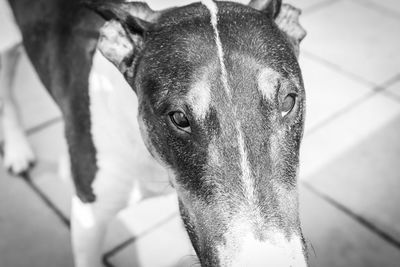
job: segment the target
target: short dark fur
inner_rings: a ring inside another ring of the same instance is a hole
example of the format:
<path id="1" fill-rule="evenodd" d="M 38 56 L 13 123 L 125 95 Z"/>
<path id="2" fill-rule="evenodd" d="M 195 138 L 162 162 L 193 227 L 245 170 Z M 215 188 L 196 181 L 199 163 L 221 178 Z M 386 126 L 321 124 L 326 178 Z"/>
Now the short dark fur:
<path id="1" fill-rule="evenodd" d="M 66 118 L 65 133 L 71 158 L 71 168 L 78 195 L 83 202 L 91 202 L 95 200 L 91 185 L 97 170 L 95 155 L 96 151 L 90 134 L 91 124 L 89 111 L 88 78 L 91 67 L 93 53 L 95 51 L 99 28 L 103 22 L 92 12 L 82 6 L 80 0 L 37 0 L 33 1 L 25 0 L 9 0 L 17 22 L 22 32 L 24 45 L 30 59 L 42 82 L 60 108 L 64 117 Z"/>

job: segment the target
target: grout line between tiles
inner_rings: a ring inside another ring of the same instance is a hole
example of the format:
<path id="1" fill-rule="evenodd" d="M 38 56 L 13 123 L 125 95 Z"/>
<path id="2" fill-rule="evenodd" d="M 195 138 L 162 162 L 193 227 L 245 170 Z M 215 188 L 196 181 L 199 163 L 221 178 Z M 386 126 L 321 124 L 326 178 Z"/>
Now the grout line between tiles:
<path id="1" fill-rule="evenodd" d="M 400 250 L 400 241 L 393 237 L 378 226 L 372 222 L 360 215 L 352 211 L 344 205 L 334 199 L 328 195 L 320 191 L 314 187 L 309 183 L 305 181 L 301 181 L 305 188 L 315 195 L 328 203 L 334 207 L 341 211 L 366 228 L 396 248 Z"/>
<path id="2" fill-rule="evenodd" d="M 103 265 L 106 267 L 114 267 L 114 266 L 107 258 L 103 256 Z"/>
<path id="3" fill-rule="evenodd" d="M 67 228 L 70 228 L 70 221 L 56 206 L 47 196 L 32 180 L 29 171 L 20 175 L 20 178 L 22 178 L 36 195 L 38 195 L 40 199 L 44 202 L 46 206 L 50 208 L 55 214 L 63 223 Z M 61 121 L 63 119 L 60 117 L 55 117 L 30 128 L 25 131 L 28 136 L 36 133 Z M 0 143 L 0 153 L 3 157 L 4 150 L 3 152 L 3 140 Z"/>
<path id="4" fill-rule="evenodd" d="M 28 186 L 43 202 L 50 210 L 54 212 L 54 213 L 67 228 L 70 229 L 70 221 L 52 201 L 47 196 L 32 180 L 29 172 L 23 173 L 18 176 L 25 181 Z M 25 131 L 27 135 L 31 135 L 36 133 L 48 127 L 49 127 L 58 122 L 61 121 L 61 117 L 55 117 L 53 118 L 34 126 L 30 128 Z M 4 154 L 3 146 L 5 141 L 0 141 L 0 155 L 3 156 Z"/>
<path id="5" fill-rule="evenodd" d="M 52 125 L 61 121 L 62 121 L 62 117 L 60 116 L 56 116 L 58 117 L 54 117 L 43 122 L 41 122 L 36 125 L 29 128 L 25 130 L 26 135 L 31 135 L 36 133 L 48 127 L 52 126 Z M 3 138 L 2 140 L 1 138 L 0 142 L 4 142 Z"/>
<path id="6" fill-rule="evenodd" d="M 375 89 L 375 90 L 380 91 L 386 91 L 387 88 L 396 83 L 399 81 L 400 81 L 400 73 L 395 74 L 393 77 L 390 78 L 386 81 L 380 86 L 376 88 Z"/>
<path id="7" fill-rule="evenodd" d="M 363 103 L 370 98 L 378 94 L 378 91 L 372 91 L 370 92 L 359 99 L 356 100 L 349 104 L 345 107 L 338 111 L 334 113 L 305 132 L 305 137 L 307 138 L 314 133 L 325 126 L 329 123 L 354 109 Z"/>
<path id="8" fill-rule="evenodd" d="M 29 171 L 18 176 L 25 181 L 28 186 L 44 203 L 60 220 L 69 230 L 70 226 L 70 221 L 56 206 L 48 197 L 32 180 Z M 61 117 L 55 117 L 30 128 L 26 130 L 26 134 L 29 135 L 36 133 L 60 121 L 61 121 Z M 2 157 L 4 152 L 3 149 L 4 141 L 0 141 L 0 154 Z"/>
<path id="9" fill-rule="evenodd" d="M 56 117 L 55 117 L 32 127 L 26 130 L 26 134 L 29 135 L 35 134 L 36 133 L 40 131 L 57 123 L 62 121 L 62 117 L 58 116 Z"/>
<path id="10" fill-rule="evenodd" d="M 400 73 L 390 78 L 386 81 L 380 85 L 375 86 L 370 93 L 369 93 L 347 105 L 347 106 L 340 110 L 332 114 L 327 118 L 317 124 L 305 132 L 305 136 L 309 136 L 329 123 L 337 118 L 350 111 L 357 107 L 370 98 L 380 93 L 391 98 L 392 100 L 400 101 L 400 97 L 397 96 L 391 93 L 386 91 L 387 87 L 388 87 L 400 80 Z"/>
<path id="11" fill-rule="evenodd" d="M 107 252 L 103 254 L 103 262 L 105 262 L 109 263 L 110 258 L 116 255 L 116 254 L 124 249 L 137 240 L 137 238 L 136 236 L 132 236 L 121 243 Z"/>
<path id="12" fill-rule="evenodd" d="M 384 95 L 388 97 L 397 102 L 400 102 L 400 96 L 392 92 L 387 90 L 387 88 L 398 82 L 400 82 L 400 73 L 398 73 L 398 74 L 394 76 L 386 83 L 384 88 L 381 90 Z"/>
<path id="13" fill-rule="evenodd" d="M 70 221 L 56 206 L 38 186 L 34 183 L 33 182 L 29 174 L 30 173 L 26 173 L 21 175 L 21 177 L 33 191 L 35 193 L 36 193 L 39 197 L 51 211 L 53 211 L 55 214 L 68 229 L 70 229 Z"/>
<path id="14" fill-rule="evenodd" d="M 340 66 L 318 56 L 306 50 L 302 49 L 301 52 L 303 55 L 309 59 L 319 63 L 333 70 L 338 72 L 343 75 L 357 82 L 359 82 L 371 88 L 377 88 L 380 86 L 379 85 L 367 80 L 363 77 L 353 73 L 344 69 Z"/>
<path id="15" fill-rule="evenodd" d="M 127 247 L 133 243 L 140 238 L 141 238 L 147 235 L 154 230 L 160 227 L 174 218 L 179 215 L 178 213 L 174 212 L 162 220 L 160 221 L 152 227 L 143 232 L 139 235 L 131 237 L 121 243 L 109 251 L 105 253 L 104 252 L 103 260 L 109 262 L 109 259 L 119 252 Z"/>
<path id="16" fill-rule="evenodd" d="M 400 96 L 397 95 L 389 91 L 383 91 L 382 93 L 386 96 L 395 101 L 400 103 Z"/>

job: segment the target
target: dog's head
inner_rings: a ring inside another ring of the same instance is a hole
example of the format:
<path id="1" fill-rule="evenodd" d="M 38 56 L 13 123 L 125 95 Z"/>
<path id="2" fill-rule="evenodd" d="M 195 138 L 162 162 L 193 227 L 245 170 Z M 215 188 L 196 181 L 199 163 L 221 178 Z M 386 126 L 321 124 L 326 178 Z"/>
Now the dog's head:
<path id="1" fill-rule="evenodd" d="M 298 200 L 296 183 L 305 109 L 305 96 L 301 74 L 297 61 L 299 43 L 305 34 L 297 22 L 299 11 L 276 0 L 256 1 L 251 2 L 248 6 L 235 3 L 206 1 L 163 11 L 153 11 L 145 3 L 95 3 L 94 8 L 108 21 L 101 30 L 99 48 L 105 57 L 118 67 L 139 98 L 139 120 L 143 137 L 149 150 L 170 172 L 170 181 L 178 193 L 181 215 L 202 266 L 251 266 L 262 263 L 274 266 L 306 266 L 298 212 Z"/>

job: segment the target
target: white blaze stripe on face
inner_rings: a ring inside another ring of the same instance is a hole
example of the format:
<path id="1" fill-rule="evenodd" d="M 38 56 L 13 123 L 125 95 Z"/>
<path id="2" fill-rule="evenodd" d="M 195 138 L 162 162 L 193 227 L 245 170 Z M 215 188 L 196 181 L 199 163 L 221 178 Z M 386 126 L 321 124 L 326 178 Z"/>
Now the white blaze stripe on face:
<path id="1" fill-rule="evenodd" d="M 247 153 L 245 146 L 244 139 L 242 132 L 241 125 L 239 121 L 237 121 L 236 125 L 238 136 L 237 135 L 238 140 L 238 144 L 240 156 L 240 163 L 242 174 L 242 178 L 246 195 L 250 201 L 253 201 L 254 197 L 254 184 L 252 178 L 250 166 Z"/>
<path id="2" fill-rule="evenodd" d="M 206 6 L 210 13 L 211 18 L 211 22 L 214 32 L 215 40 L 217 48 L 219 61 L 220 62 L 221 72 L 221 80 L 223 84 L 225 90 L 228 96 L 228 99 L 231 99 L 231 94 L 229 88 L 228 81 L 228 77 L 226 67 L 224 61 L 224 54 L 222 46 L 222 44 L 217 26 L 218 20 L 218 8 L 216 4 L 213 0 L 201 0 L 201 3 L 205 6 Z"/>

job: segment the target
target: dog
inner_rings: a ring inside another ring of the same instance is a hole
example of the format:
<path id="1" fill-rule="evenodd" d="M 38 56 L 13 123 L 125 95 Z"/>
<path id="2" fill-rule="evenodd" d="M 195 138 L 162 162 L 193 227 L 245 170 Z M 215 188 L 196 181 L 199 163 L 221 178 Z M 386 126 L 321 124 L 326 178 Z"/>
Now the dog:
<path id="1" fill-rule="evenodd" d="M 201 266 L 307 266 L 307 254 L 298 214 L 297 179 L 300 143 L 302 138 L 305 112 L 305 91 L 297 59 L 300 42 L 306 34 L 298 22 L 299 10 L 278 0 L 253 0 L 247 5 L 236 3 L 207 0 L 181 7 L 155 11 L 143 2 L 129 2 L 61 0 L 12 0 L 10 3 L 23 38 L 23 45 L 41 80 L 61 110 L 65 123 L 65 134 L 68 144 L 72 177 L 77 191 L 72 201 L 71 226 L 75 265 L 79 267 L 102 266 L 101 255 L 102 244 L 109 221 L 133 199 L 137 201 L 150 196 L 168 193 L 165 189 L 155 190 L 153 180 L 164 180 L 177 192 L 180 214 Z M 132 90 L 119 90 L 96 66 L 106 61 L 110 61 L 123 76 Z M 24 164 L 4 162 L 14 172 L 26 171 L 34 160 L 30 153 L 19 154 Z M 133 166 L 142 166 L 153 170 L 149 177 L 141 177 L 142 172 Z M 12 134 L 5 138 L 5 147 L 13 145 Z M 143 142 L 133 137 L 139 128 Z M 4 108 L 3 121 L 11 118 Z M 3 95 L 3 103 L 13 103 Z M 1 67 L 12 69 L 12 63 Z M 10 156 L 5 148 L 5 159 Z"/>

